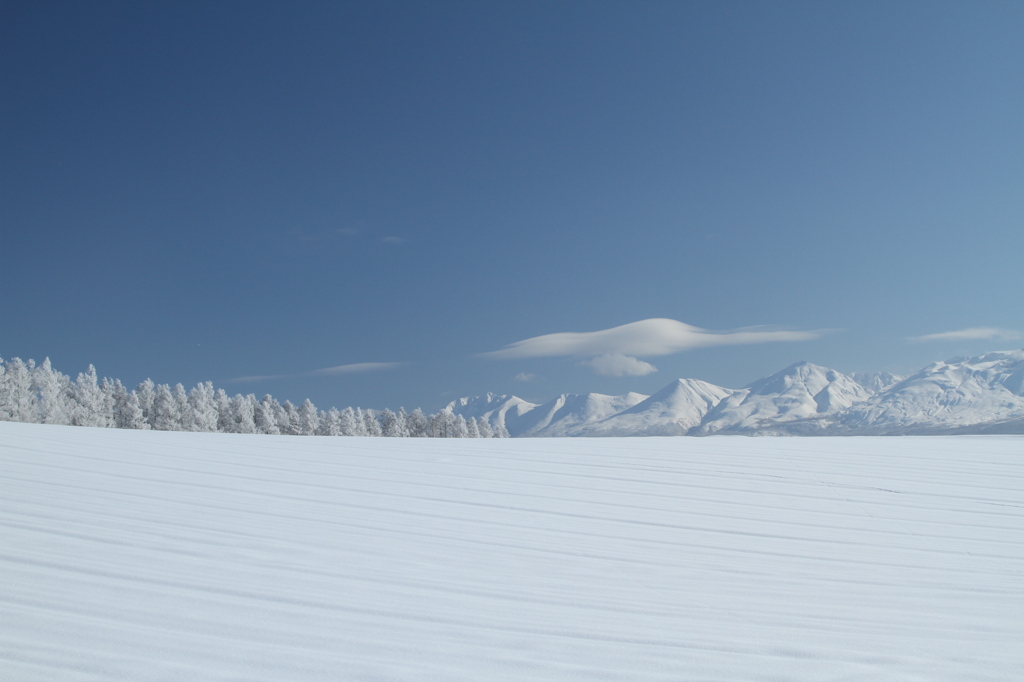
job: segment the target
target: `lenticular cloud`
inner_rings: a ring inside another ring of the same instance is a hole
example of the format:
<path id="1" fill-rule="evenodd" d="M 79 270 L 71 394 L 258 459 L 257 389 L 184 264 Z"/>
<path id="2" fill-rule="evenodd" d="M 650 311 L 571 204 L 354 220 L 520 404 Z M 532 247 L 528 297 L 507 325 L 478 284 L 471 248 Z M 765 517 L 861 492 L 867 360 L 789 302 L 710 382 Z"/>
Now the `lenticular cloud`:
<path id="1" fill-rule="evenodd" d="M 663 318 L 653 318 L 593 332 L 563 332 L 534 337 L 513 343 L 503 349 L 482 354 L 482 356 L 498 359 L 509 359 L 539 357 L 596 357 L 607 355 L 630 356 L 662 356 L 696 348 L 724 345 L 736 345 L 788 341 L 806 341 L 818 338 L 821 333 L 810 331 L 772 331 L 757 329 L 717 332 L 700 328 L 675 320 Z"/>
<path id="2" fill-rule="evenodd" d="M 617 354 L 605 354 L 578 364 L 590 367 L 595 373 L 600 375 L 621 377 L 626 376 L 644 376 L 656 372 L 657 368 L 651 364 L 633 357 Z"/>

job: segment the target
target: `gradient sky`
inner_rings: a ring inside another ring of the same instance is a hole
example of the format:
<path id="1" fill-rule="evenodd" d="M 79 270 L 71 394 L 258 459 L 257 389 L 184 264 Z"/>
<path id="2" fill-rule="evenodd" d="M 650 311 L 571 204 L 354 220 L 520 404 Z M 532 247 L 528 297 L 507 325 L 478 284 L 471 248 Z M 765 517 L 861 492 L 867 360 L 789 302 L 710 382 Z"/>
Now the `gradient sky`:
<path id="1" fill-rule="evenodd" d="M 493 391 L 544 401 L 562 392 L 652 393 L 676 377 L 694 377 L 735 388 L 802 359 L 848 371 L 913 371 L 930 361 L 1024 344 L 1024 2 L 637 3 L 5 2 L 0 13 L 0 356 L 50 360 L 72 376 L 94 362 L 101 376 L 191 385 L 208 379 L 231 391 L 341 406 L 438 408 L 455 397 Z"/>

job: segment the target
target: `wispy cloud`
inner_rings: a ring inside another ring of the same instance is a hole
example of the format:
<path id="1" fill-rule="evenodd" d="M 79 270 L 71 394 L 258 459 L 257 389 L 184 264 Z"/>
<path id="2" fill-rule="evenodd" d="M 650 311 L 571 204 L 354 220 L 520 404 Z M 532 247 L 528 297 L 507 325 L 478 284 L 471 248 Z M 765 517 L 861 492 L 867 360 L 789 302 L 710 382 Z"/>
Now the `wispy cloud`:
<path id="1" fill-rule="evenodd" d="M 279 374 L 281 375 L 258 375 L 237 377 L 225 380 L 228 383 L 239 383 L 254 382 L 286 378 L 298 375 Z"/>
<path id="2" fill-rule="evenodd" d="M 809 341 L 821 337 L 821 331 L 785 331 L 751 328 L 728 331 L 711 331 L 670 319 L 657 318 L 640 321 L 604 330 L 589 332 L 563 332 L 534 337 L 513 343 L 502 349 L 481 354 L 482 358 L 507 359 L 544 357 L 596 357 L 606 355 L 635 356 L 662 356 L 702 347 L 783 342 Z"/>
<path id="3" fill-rule="evenodd" d="M 521 372 L 515 375 L 514 380 L 525 383 L 534 381 L 537 379 L 537 375 L 532 373 Z"/>
<path id="4" fill-rule="evenodd" d="M 644 376 L 656 372 L 657 368 L 651 364 L 630 356 L 618 354 L 604 354 L 589 360 L 583 361 L 577 364 L 590 367 L 595 373 L 600 375 L 621 377 L 626 376 Z"/>
<path id="5" fill-rule="evenodd" d="M 376 371 L 395 368 L 400 366 L 405 363 L 393 362 L 378 363 L 371 362 L 367 363 L 357 363 L 324 368 L 308 372 L 309 375 L 329 376 Z"/>
<path id="6" fill-rule="evenodd" d="M 290 374 L 264 375 L 243 376 L 227 380 L 228 382 L 239 383 L 293 378 L 305 376 L 334 376 L 385 370 L 399 367 L 408 363 L 394 362 L 369 362 L 367 363 L 356 363 L 318 369 L 305 372 Z"/>
<path id="7" fill-rule="evenodd" d="M 909 337 L 908 340 L 914 342 L 937 341 L 995 340 L 1014 340 L 1022 338 L 1021 332 L 992 327 L 975 327 L 961 330 L 929 334 L 915 337 Z"/>
<path id="8" fill-rule="evenodd" d="M 382 242 L 389 245 L 398 246 L 404 245 L 408 243 L 408 240 L 404 238 L 396 236 L 387 236 L 382 239 Z"/>

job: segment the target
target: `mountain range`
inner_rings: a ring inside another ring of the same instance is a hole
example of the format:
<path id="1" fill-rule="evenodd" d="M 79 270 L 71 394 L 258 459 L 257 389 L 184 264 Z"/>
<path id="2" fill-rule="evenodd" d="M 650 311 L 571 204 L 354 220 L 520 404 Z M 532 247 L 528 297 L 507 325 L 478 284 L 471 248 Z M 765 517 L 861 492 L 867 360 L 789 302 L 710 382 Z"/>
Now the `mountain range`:
<path id="1" fill-rule="evenodd" d="M 514 396 L 490 394 L 453 401 L 446 408 L 454 413 L 486 420 L 493 426 L 503 425 L 513 437 L 610 436 L 799 435 L 913 435 L 971 433 L 1024 433 L 1024 348 L 932 363 L 907 378 L 885 372 L 848 374 L 802 361 L 740 389 L 730 389 L 694 379 L 677 379 L 651 396 L 631 392 L 620 396 L 597 394 L 563 394 L 544 404 L 531 403 Z"/>

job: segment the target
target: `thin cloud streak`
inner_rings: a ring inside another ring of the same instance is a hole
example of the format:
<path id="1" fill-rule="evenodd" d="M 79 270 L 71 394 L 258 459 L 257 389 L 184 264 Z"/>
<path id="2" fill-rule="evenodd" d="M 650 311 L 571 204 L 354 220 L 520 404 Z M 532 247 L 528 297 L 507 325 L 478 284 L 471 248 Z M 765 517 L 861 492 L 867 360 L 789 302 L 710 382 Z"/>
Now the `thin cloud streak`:
<path id="1" fill-rule="evenodd" d="M 394 368 L 405 364 L 398 362 L 392 362 L 378 363 L 370 362 L 368 363 L 357 363 L 324 368 L 312 371 L 305 374 L 320 376 L 328 376 L 367 372 Z"/>
<path id="2" fill-rule="evenodd" d="M 294 374 L 260 375 L 237 377 L 225 381 L 232 383 L 237 383 L 284 379 L 308 376 L 334 376 L 368 372 L 377 371 L 395 368 L 407 364 L 400 362 L 368 362 L 366 363 L 356 363 L 318 369 Z"/>
<path id="3" fill-rule="evenodd" d="M 702 347 L 816 340 L 822 335 L 822 331 L 770 331 L 759 328 L 720 332 L 710 331 L 667 318 L 653 318 L 593 332 L 563 332 L 534 337 L 513 343 L 502 349 L 480 354 L 481 358 L 508 359 L 545 357 L 594 357 L 606 355 L 639 356 L 662 356 Z"/>
<path id="4" fill-rule="evenodd" d="M 1014 340 L 1022 338 L 1021 332 L 992 327 L 975 327 L 961 330 L 937 333 L 914 337 L 909 337 L 908 341 L 916 342 L 939 341 L 993 340 Z"/>

